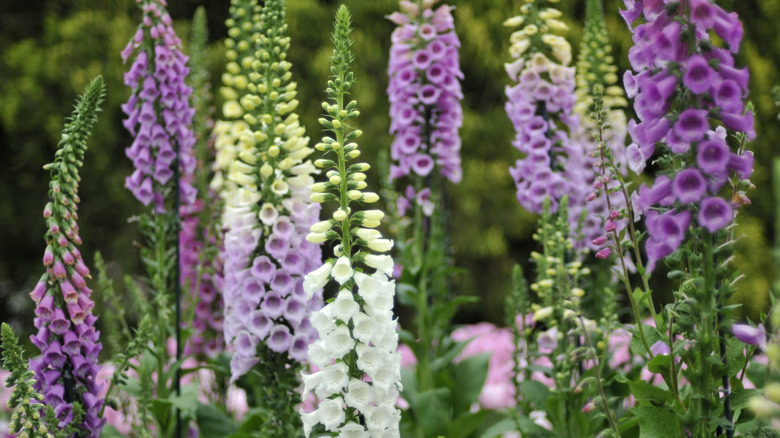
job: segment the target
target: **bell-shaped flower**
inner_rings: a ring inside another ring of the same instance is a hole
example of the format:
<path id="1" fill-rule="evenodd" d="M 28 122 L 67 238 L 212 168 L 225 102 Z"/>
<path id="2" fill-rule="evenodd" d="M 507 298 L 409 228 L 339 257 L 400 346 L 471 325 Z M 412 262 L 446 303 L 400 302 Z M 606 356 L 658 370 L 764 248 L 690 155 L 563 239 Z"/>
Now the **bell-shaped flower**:
<path id="1" fill-rule="evenodd" d="M 729 224 L 733 218 L 734 214 L 732 206 L 725 200 L 719 197 L 708 197 L 701 201 L 698 217 L 698 223 L 703 227 L 712 233 L 723 228 Z"/>
<path id="2" fill-rule="evenodd" d="M 341 256 L 336 262 L 333 266 L 331 274 L 334 277 L 332 278 L 342 285 L 347 281 L 352 278 L 353 270 L 349 258 L 345 256 Z"/>
<path id="3" fill-rule="evenodd" d="M 305 275 L 304 278 L 303 287 L 308 299 L 311 299 L 315 291 L 323 288 L 330 277 L 334 265 L 327 262 L 319 268 Z"/>
<path id="4" fill-rule="evenodd" d="M 326 430 L 333 432 L 337 431 L 337 428 L 344 422 L 346 414 L 344 407 L 344 400 L 340 397 L 337 398 L 320 401 L 317 411 L 317 419 L 325 426 Z"/>
<path id="5" fill-rule="evenodd" d="M 353 316 L 358 313 L 360 308 L 358 303 L 354 299 L 352 292 L 346 288 L 339 291 L 333 305 L 333 316 L 347 324 Z M 337 262 L 336 266 L 338 266 Z"/>

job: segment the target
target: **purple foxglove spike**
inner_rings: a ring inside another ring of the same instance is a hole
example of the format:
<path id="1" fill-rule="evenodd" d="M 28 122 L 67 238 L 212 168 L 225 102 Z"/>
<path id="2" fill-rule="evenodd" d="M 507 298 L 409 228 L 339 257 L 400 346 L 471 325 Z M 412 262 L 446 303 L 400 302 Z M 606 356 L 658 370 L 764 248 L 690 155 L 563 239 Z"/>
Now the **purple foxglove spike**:
<path id="1" fill-rule="evenodd" d="M 691 21 L 696 24 L 698 29 L 706 31 L 712 27 L 716 16 L 715 8 L 712 6 L 709 0 L 689 0 L 689 4 Z"/>
<path id="2" fill-rule="evenodd" d="M 65 280 L 60 285 L 60 289 L 63 297 L 66 303 L 71 304 L 69 303 L 74 303 L 78 301 L 79 294 L 78 293 L 73 286 L 69 281 Z"/>
<path id="3" fill-rule="evenodd" d="M 659 340 L 651 346 L 650 351 L 655 355 L 669 355 L 671 352 L 670 348 L 668 344 L 664 342 Z"/>
<path id="4" fill-rule="evenodd" d="M 718 67 L 719 72 L 723 79 L 732 80 L 742 89 L 744 94 L 746 94 L 748 89 L 749 73 L 747 67 L 739 69 L 735 68 L 731 65 L 726 64 L 721 62 Z"/>

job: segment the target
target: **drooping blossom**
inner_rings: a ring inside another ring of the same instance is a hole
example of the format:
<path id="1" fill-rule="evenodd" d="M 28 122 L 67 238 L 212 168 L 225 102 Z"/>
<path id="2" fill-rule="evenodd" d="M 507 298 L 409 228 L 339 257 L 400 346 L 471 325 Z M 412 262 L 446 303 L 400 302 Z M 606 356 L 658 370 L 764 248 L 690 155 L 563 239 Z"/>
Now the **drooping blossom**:
<path id="1" fill-rule="evenodd" d="M 679 163 L 665 169 L 665 174 L 657 178 L 652 185 L 639 187 L 637 204 L 647 217 L 649 236 L 646 246 L 649 270 L 653 269 L 657 261 L 675 252 L 684 240 L 689 226 L 695 222 L 712 234 L 731 223 L 737 206 L 732 199 L 746 199 L 742 193 L 732 189 L 727 182 L 735 173 L 738 179 L 749 179 L 753 164 L 753 153 L 744 150 L 744 141 L 754 138 L 753 114 L 743 103 L 747 95 L 748 69 L 735 67 L 733 55 L 738 51 L 742 36 L 742 26 L 735 13 L 728 13 L 719 6 L 708 1 L 683 0 L 675 9 L 666 8 L 663 2 L 626 1 L 627 10 L 622 13 L 633 33 L 634 45 L 628 53 L 633 70 L 625 73 L 624 82 L 629 97 L 633 98 L 639 121 L 628 122 L 633 143 L 628 149 L 630 167 L 636 172 L 641 172 L 646 163 L 662 157 L 662 161 Z M 726 47 L 720 47 L 710 38 L 713 33 L 723 40 Z M 741 134 L 740 141 L 730 139 L 729 134 Z M 634 26 L 641 16 L 643 23 Z"/>
<path id="2" fill-rule="evenodd" d="M 186 66 L 187 58 L 181 51 L 181 41 L 174 32 L 171 18 L 165 9 L 166 0 L 136 0 L 143 11 L 143 19 L 134 36 L 122 52 L 123 62 L 127 62 L 131 55 L 136 54 L 129 71 L 124 75 L 124 83 L 133 90 L 128 101 L 121 107 L 127 118 L 122 122 L 134 139 L 132 145 L 125 150 L 126 154 L 133 162 L 135 168 L 133 173 L 126 178 L 125 185 L 143 205 L 153 203 L 157 214 L 173 208 L 174 190 L 179 190 L 180 206 L 189 206 L 195 202 L 196 190 L 192 185 L 192 177 L 195 166 L 195 158 L 192 152 L 195 137 L 191 127 L 194 110 L 187 101 L 193 90 L 184 82 L 190 69 Z M 180 178 L 178 182 L 174 180 L 177 164 Z"/>
<path id="3" fill-rule="evenodd" d="M 47 227 L 45 239 L 47 245 L 42 262 L 46 270 L 30 295 L 36 304 L 34 324 L 38 332 L 29 339 L 41 351 L 41 355 L 30 360 L 30 366 L 36 377 L 35 389 L 44 396 L 44 403 L 54 408 L 60 428 L 73 422 L 73 403 L 78 402 L 83 408 L 85 415 L 81 424 L 76 426 L 83 436 L 96 438 L 100 435 L 104 422 L 98 415 L 104 401 L 94 377 L 99 372 L 98 355 L 102 348 L 95 324 L 97 317 L 91 313 L 95 304 L 90 297 L 92 291 L 85 282 L 91 277 L 78 248 L 82 242 L 79 235 L 78 216 L 78 197 L 79 168 L 82 164 L 86 148 L 86 141 L 95 122 L 104 96 L 103 78 L 96 78 L 90 84 L 77 104 L 70 122 L 64 128 L 54 163 L 45 166 L 52 174 L 49 194 L 51 201 L 45 206 L 43 214 Z"/>
<path id="4" fill-rule="evenodd" d="M 321 338 L 308 347 L 308 357 L 320 370 L 303 376 L 304 400 L 311 391 L 318 397 L 317 409 L 307 412 L 301 410 L 305 436 L 309 437 L 315 425 L 322 425 L 327 431 L 344 436 L 370 436 L 399 437 L 400 412 L 396 407 L 400 389 L 400 355 L 393 311 L 395 284 L 389 277 L 393 270 L 393 258 L 383 254 L 392 248 L 393 242 L 385 238 L 375 229 L 384 214 L 378 210 L 357 210 L 357 203 L 375 203 L 380 198 L 375 193 L 363 191 L 368 163 L 347 164 L 360 154 L 354 141 L 362 133 L 352 127 L 358 114 L 356 101 L 346 102 L 345 98 L 355 80 L 348 70 L 353 57 L 349 49 L 350 43 L 351 17 L 347 8 L 342 5 L 337 14 L 333 40 L 336 46 L 332 59 L 334 78 L 327 92 L 332 101 L 323 103 L 323 108 L 332 117 L 319 121 L 330 135 L 314 148 L 325 152 L 325 158 L 315 161 L 316 166 L 326 169 L 328 181 L 314 184 L 312 199 L 318 202 L 338 201 L 338 207 L 332 218 L 313 225 L 306 239 L 312 242 L 332 241 L 335 245 L 334 257 L 306 275 L 303 288 L 309 296 L 330 282 L 338 289 L 335 299 L 313 314 L 310 321 Z"/>
<path id="5" fill-rule="evenodd" d="M 523 28 L 512 33 L 509 52 L 514 61 L 504 65 L 513 85 L 506 87 L 507 98 L 506 111 L 517 133 L 512 144 L 524 155 L 509 171 L 517 187 L 517 199 L 524 208 L 532 212 L 541 213 L 546 199 L 550 199 L 550 211 L 555 212 L 562 197 L 568 195 L 570 228 L 575 235 L 588 192 L 588 180 L 592 178 L 592 169 L 582 143 L 574 140 L 570 134 L 579 128 L 579 117 L 573 110 L 575 103 L 575 69 L 569 66 L 572 59 L 571 48 L 567 40 L 553 33 L 567 29 L 566 25 L 558 19 L 563 14 L 555 9 L 542 7 L 544 0 L 532 0 L 521 7 L 521 15 L 509 19 L 505 22 L 506 26 Z"/>
<path id="6" fill-rule="evenodd" d="M 393 33 L 388 69 L 389 81 L 387 92 L 389 96 L 391 121 L 390 133 L 396 135 L 391 150 L 392 165 L 390 171 L 390 179 L 397 179 L 409 176 L 425 178 L 435 171 L 454 183 L 460 182 L 462 175 L 460 153 L 461 140 L 458 133 L 463 117 L 460 102 L 463 97 L 459 80 L 463 77 L 459 64 L 459 52 L 460 42 L 455 32 L 451 5 L 442 5 L 433 10 L 433 2 L 414 2 L 403 0 L 400 4 L 402 12 L 395 12 L 387 17 L 398 26 Z M 399 199 L 401 214 L 405 213 L 406 205 L 418 203 L 417 195 L 408 189 Z"/>
<path id="7" fill-rule="evenodd" d="M 280 1 L 267 1 L 263 9 L 259 37 L 242 28 L 233 27 L 228 33 L 236 38 L 246 37 L 235 46 L 255 45 L 249 53 L 269 53 L 267 59 L 243 61 L 253 69 L 248 75 L 251 91 L 237 101 L 246 129 L 239 135 L 235 149 L 239 153 L 228 168 L 222 194 L 225 200 L 224 225 L 224 341 L 235 349 L 231 364 L 232 380 L 248 372 L 259 360 L 258 348 L 263 347 L 299 362 L 305 361 L 308 346 L 318 337 L 310 321 L 310 313 L 322 305 L 321 290 L 313 291 L 314 299 L 308 299 L 304 290 L 304 275 L 322 264 L 320 246 L 306 241 L 302 236 L 319 218 L 320 205 L 309 201 L 315 168 L 306 158 L 311 152 L 305 132 L 293 110 L 297 107 L 295 83 L 289 81 L 291 64 L 285 60 L 290 40 L 285 35 L 284 3 Z M 233 17 L 229 22 L 238 26 L 240 16 L 252 16 L 252 7 L 243 2 L 233 1 Z M 239 74 L 234 72 L 230 80 L 234 84 Z"/>

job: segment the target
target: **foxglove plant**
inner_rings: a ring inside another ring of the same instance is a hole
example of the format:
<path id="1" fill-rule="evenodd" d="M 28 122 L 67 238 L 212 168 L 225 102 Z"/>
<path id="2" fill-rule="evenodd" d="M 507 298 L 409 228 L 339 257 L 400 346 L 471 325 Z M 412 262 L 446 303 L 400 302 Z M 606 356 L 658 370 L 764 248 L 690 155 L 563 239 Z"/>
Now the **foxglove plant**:
<path id="1" fill-rule="evenodd" d="M 517 187 L 517 198 L 521 205 L 530 212 L 541 213 L 546 199 L 550 199 L 551 212 L 556 212 L 559 200 L 566 194 L 569 198 L 569 218 L 572 235 L 578 236 L 581 213 L 585 205 L 587 182 L 593 175 L 582 143 L 573 140 L 570 134 L 578 129 L 580 119 L 573 111 L 575 103 L 575 69 L 569 66 L 572 58 L 570 45 L 564 38 L 554 34 L 568 29 L 560 19 L 561 11 L 543 6 L 546 0 L 534 0 L 523 4 L 520 15 L 507 20 L 504 24 L 510 27 L 524 26 L 511 34 L 509 52 L 514 61 L 505 65 L 509 77 L 516 85 L 506 87 L 507 101 L 505 109 L 517 133 L 512 144 L 525 155 L 509 171 Z"/>
<path id="2" fill-rule="evenodd" d="M 391 121 L 390 133 L 396 135 L 391 150 L 392 163 L 390 173 L 391 180 L 408 176 L 412 183 L 399 200 L 399 212 L 403 217 L 409 206 L 423 203 L 430 195 L 430 184 L 425 182 L 426 178 L 437 173 L 456 184 L 462 179 L 459 149 L 461 141 L 457 131 L 462 126 L 462 113 L 460 101 L 463 97 L 459 80 L 463 75 L 459 66 L 459 52 L 460 42 L 454 30 L 454 21 L 449 4 L 433 9 L 434 0 L 402 0 L 400 4 L 402 12 L 396 12 L 386 17 L 398 26 L 393 33 L 388 69 L 389 81 L 387 92 L 389 96 Z M 431 216 L 431 208 L 424 208 L 426 216 Z"/>
<path id="3" fill-rule="evenodd" d="M 306 438 L 315 430 L 317 436 L 348 436 L 361 437 L 376 436 L 399 437 L 400 412 L 395 406 L 400 390 L 400 356 L 393 310 L 395 282 L 388 277 L 394 269 L 391 256 L 380 254 L 390 250 L 394 242 L 383 238 L 376 228 L 384 214 L 379 210 L 353 211 L 350 205 L 378 202 L 377 193 L 361 191 L 366 187 L 364 172 L 370 167 L 365 163 L 347 164 L 361 154 L 354 140 L 362 134 L 349 123 L 359 115 L 356 101 L 344 102 L 354 82 L 354 74 L 348 70 L 353 58 L 350 48 L 351 14 L 343 4 L 337 12 L 333 37 L 332 76 L 326 92 L 331 102 L 322 103 L 329 118 L 320 118 L 320 124 L 333 136 L 326 136 L 315 148 L 330 157 L 317 160 L 315 165 L 326 170 L 328 179 L 313 186 L 312 200 L 316 202 L 339 202 L 332 218 L 313 225 L 306 239 L 317 243 L 329 241 L 335 244 L 334 256 L 320 267 L 306 275 L 303 288 L 310 297 L 319 289 L 331 282 L 338 287 L 337 297 L 312 315 L 312 323 L 321 338 L 309 346 L 309 359 L 321 370 L 304 376 L 304 396 L 313 391 L 319 399 L 316 409 L 307 413 L 301 410 Z"/>
<path id="4" fill-rule="evenodd" d="M 195 140 L 191 125 L 194 112 L 187 101 L 193 90 L 184 82 L 189 70 L 186 65 L 187 57 L 180 51 L 181 41 L 176 35 L 171 25 L 172 21 L 165 8 L 166 0 L 137 0 L 144 13 L 142 24 L 138 28 L 135 35 L 122 52 L 123 63 L 137 50 L 137 55 L 124 79 L 125 83 L 133 92 L 122 108 L 128 117 L 123 123 L 125 127 L 134 137 L 134 143 L 126 149 L 126 155 L 132 160 L 135 167 L 133 174 L 126 179 L 125 185 L 144 206 L 154 203 L 156 213 L 160 214 L 172 208 L 171 204 L 166 205 L 166 200 L 172 201 L 177 191 L 181 200 L 181 205 L 188 206 L 194 203 L 197 192 L 192 185 L 192 176 L 196 161 L 191 151 Z M 177 182 L 176 174 L 181 175 Z"/>
<path id="5" fill-rule="evenodd" d="M 622 13 L 633 33 L 634 46 L 628 54 L 634 72 L 626 72 L 624 82 L 640 121 L 628 123 L 633 143 L 627 150 L 628 163 L 632 170 L 639 173 L 654 156 L 662 171 L 653 184 L 639 189 L 635 205 L 645 215 L 649 238 L 645 244 L 649 272 L 664 258 L 675 270 L 669 275 L 683 280 L 671 313 L 669 345 L 674 346 L 672 335 L 680 334 L 691 347 L 679 352 L 686 369 L 682 373 L 690 382 L 696 396 L 686 405 L 690 413 L 683 425 L 695 436 L 712 436 L 716 431 L 712 420 L 722 418 L 727 435 L 734 434 L 729 401 L 729 373 L 726 365 L 726 335 L 731 319 L 729 311 L 722 308 L 733 291 L 732 269 L 728 265 L 733 242 L 730 229 L 739 206 L 748 202 L 743 190 L 750 186 L 749 178 L 753 165 L 753 154 L 744 150 L 747 141 L 755 136 L 752 111 L 743 101 L 747 93 L 748 70 L 736 68 L 732 54 L 738 51 L 742 36 L 742 27 L 735 13 L 729 13 L 707 0 L 687 0 L 670 2 L 630 1 Z M 675 363 L 673 355 L 670 361 L 673 391 L 677 391 Z M 718 47 L 710 37 L 713 31 L 729 48 Z M 714 366 L 714 359 L 719 356 L 725 366 Z M 721 383 L 726 393 L 722 399 L 719 394 Z M 634 26 L 641 15 L 645 23 Z M 725 405 L 721 414 L 718 406 L 721 402 Z"/>
<path id="6" fill-rule="evenodd" d="M 223 318 L 221 289 L 223 282 L 219 238 L 219 216 L 222 209 L 220 196 L 209 186 L 213 174 L 206 166 L 213 161 L 213 143 L 211 137 L 213 123 L 206 54 L 208 33 L 204 8 L 199 8 L 194 16 L 191 49 L 192 53 L 191 62 L 193 73 L 188 78 L 193 90 L 191 97 L 196 112 L 193 121 L 193 131 L 196 137 L 194 148 L 197 169 L 192 182 L 197 191 L 196 203 L 185 207 L 185 216 L 182 220 L 180 238 L 181 270 L 181 284 L 189 291 L 193 307 L 192 330 L 185 348 L 185 354 L 202 354 L 213 356 L 223 349 L 222 322 Z"/>
<path id="7" fill-rule="evenodd" d="M 711 234 L 726 227 L 732 220 L 736 204 L 718 195 L 733 171 L 742 179 L 748 178 L 752 172 L 753 152 L 744 151 L 744 141 L 754 138 L 753 113 L 745 108 L 743 99 L 747 94 L 748 70 L 735 68 L 732 54 L 738 51 L 742 35 L 742 27 L 735 14 L 730 14 L 707 1 L 674 2 L 670 14 L 663 5 L 627 3 L 629 9 L 622 14 L 630 26 L 642 14 L 648 22 L 632 28 L 635 44 L 629 55 L 634 72 L 626 72 L 624 79 L 629 95 L 633 100 L 640 122 L 630 121 L 629 128 L 633 141 L 627 152 L 630 167 L 636 172 L 641 172 L 656 150 L 657 145 L 661 145 L 662 166 L 672 171 L 658 178 L 651 187 L 644 186 L 639 190 L 638 206 L 647 216 L 649 239 L 647 244 L 648 270 L 652 271 L 658 261 L 673 253 L 682 243 L 691 224 L 697 223 Z M 728 148 L 727 129 L 740 135 L 738 149 L 733 152 Z M 708 36 L 711 29 L 729 45 L 729 49 L 714 47 Z M 734 189 L 739 204 L 747 200 Z M 668 162 L 677 159 L 678 163 Z"/>
<path id="8" fill-rule="evenodd" d="M 512 295 L 512 310 L 522 312 L 514 314 L 514 319 L 521 322 L 515 337 L 516 358 L 514 364 L 517 407 L 526 418 L 543 413 L 556 435 L 573 436 L 592 436 L 602 431 L 604 425 L 586 407 L 589 401 L 598 400 L 611 433 L 617 433 L 617 423 L 604 390 L 600 365 L 601 359 L 594 347 L 597 329 L 596 322 L 585 318 L 579 306 L 586 292 L 577 286 L 591 270 L 578 261 L 570 261 L 573 244 L 568 228 L 567 197 L 560 200 L 558 215 L 549 213 L 549 201 L 545 202 L 539 229 L 533 236 L 542 246 L 541 252 L 533 252 L 531 256 L 537 272 L 536 279 L 526 290 L 521 272 L 515 274 L 516 287 Z M 549 386 L 552 391 L 544 391 L 544 396 L 523 400 L 522 394 L 539 391 L 539 386 Z M 532 431 L 515 415 L 516 426 L 524 435 Z M 537 299 L 533 303 L 528 288 L 535 293 Z"/>
<path id="9" fill-rule="evenodd" d="M 236 189 L 226 201 L 225 222 L 225 341 L 236 348 L 231 365 L 234 380 L 248 371 L 260 360 L 257 349 L 261 344 L 275 354 L 285 355 L 297 362 L 306 360 L 306 348 L 317 337 L 309 321 L 309 312 L 321 306 L 321 292 L 316 293 L 316 299 L 307 302 L 303 287 L 303 275 L 317 267 L 322 259 L 320 247 L 303 239 L 301 233 L 319 219 L 319 205 L 309 201 L 315 168 L 306 157 L 312 152 L 294 110 L 298 103 L 296 99 L 296 83 L 291 82 L 290 63 L 285 60 L 290 41 L 286 33 L 284 1 L 270 0 L 262 9 L 260 34 L 251 63 L 253 71 L 249 75 L 248 93 L 239 101 L 248 127 L 239 138 L 237 147 L 241 152 L 230 166 L 227 178 Z M 250 1 L 235 1 L 233 6 L 249 13 L 252 9 Z"/>
<path id="10" fill-rule="evenodd" d="M 397 26 L 393 33 L 388 70 L 390 76 L 388 90 L 391 120 L 390 132 L 395 135 L 390 155 L 393 163 L 390 167 L 389 179 L 406 188 L 396 194 L 395 211 L 397 215 L 398 264 L 399 300 L 405 303 L 414 303 L 415 319 L 415 336 L 420 342 L 409 343 L 418 362 L 416 369 L 417 388 L 421 394 L 433 390 L 436 385 L 435 373 L 429 365 L 438 359 L 451 362 L 453 355 L 448 355 L 448 346 L 455 347 L 456 343 L 446 343 L 451 329 L 451 319 L 460 303 L 471 301 L 465 297 L 453 297 L 449 283 L 453 269 L 447 235 L 447 198 L 445 180 L 458 184 L 462 177 L 459 152 L 461 141 L 457 131 L 462 124 L 460 72 L 458 50 L 461 44 L 454 30 L 452 7 L 443 5 L 433 8 L 436 1 L 430 0 L 400 1 L 401 11 L 388 16 Z M 434 435 L 447 432 L 446 430 L 418 430 L 425 425 L 421 419 L 428 416 L 414 403 L 411 415 L 419 434 Z M 453 419 L 457 417 L 459 409 L 453 401 Z"/>
<path id="11" fill-rule="evenodd" d="M 135 53 L 135 58 L 124 78 L 126 84 L 132 91 L 128 101 L 121 107 L 128 117 L 123 124 L 134 137 L 132 145 L 126 149 L 126 154 L 133 162 L 135 170 L 126 180 L 125 185 L 143 205 L 150 207 L 138 218 L 140 230 L 146 241 L 141 251 L 153 300 L 157 330 L 148 352 L 153 360 L 136 366 L 144 392 L 143 413 L 138 416 L 148 434 L 148 417 L 154 416 L 159 436 L 182 432 L 182 412 L 171 403 L 165 403 L 166 409 L 152 409 L 152 399 L 165 400 L 174 394 L 180 395 L 180 372 L 177 365 L 168 372 L 172 363 L 181 358 L 183 343 L 181 328 L 181 242 L 188 243 L 181 235 L 182 225 L 193 213 L 198 190 L 193 187 L 196 159 L 192 148 L 196 140 L 191 121 L 195 112 L 188 102 L 193 90 L 185 83 L 190 69 L 185 65 L 188 59 L 181 51 L 181 41 L 176 35 L 164 0 L 136 0 L 144 15 L 134 35 L 120 55 L 125 63 Z M 170 353 L 166 347 L 171 333 L 175 333 L 175 348 Z"/>
<path id="12" fill-rule="evenodd" d="M 45 206 L 43 214 L 47 227 L 45 238 L 47 246 L 42 260 L 46 270 L 30 295 L 36 304 L 34 324 L 38 332 L 30 339 L 42 354 L 30 360 L 30 367 L 35 373 L 35 390 L 43 394 L 43 402 L 54 409 L 57 424 L 49 424 L 50 428 L 74 427 L 81 436 L 98 438 L 104 423 L 98 415 L 104 400 L 99 395 L 101 389 L 93 379 L 101 367 L 96 363 L 102 347 L 95 325 L 97 317 L 92 314 L 94 303 L 90 298 L 91 290 L 85 284 L 91 273 L 82 259 L 78 246 L 82 243 L 78 225 L 78 203 L 79 169 L 83 163 L 87 139 L 95 122 L 105 93 L 104 83 L 100 76 L 90 82 L 63 131 L 54 162 L 45 166 L 51 175 L 49 196 L 52 200 Z M 74 404 L 79 404 L 86 414 L 78 422 L 74 418 Z"/>

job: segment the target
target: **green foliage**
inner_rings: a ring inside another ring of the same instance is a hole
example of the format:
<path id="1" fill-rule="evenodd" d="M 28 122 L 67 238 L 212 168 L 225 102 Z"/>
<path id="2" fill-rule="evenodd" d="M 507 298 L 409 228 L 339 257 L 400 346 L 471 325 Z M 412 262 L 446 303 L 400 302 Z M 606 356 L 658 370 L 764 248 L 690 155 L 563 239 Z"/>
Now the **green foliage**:
<path id="1" fill-rule="evenodd" d="M 0 326 L 1 334 L 0 349 L 2 349 L 3 368 L 11 373 L 3 384 L 7 387 L 14 388 L 6 406 L 14 411 L 14 416 L 9 424 L 9 428 L 12 433 L 20 433 L 23 429 L 31 438 L 53 438 L 41 418 L 41 412 L 45 406 L 41 403 L 42 395 L 34 390 L 34 372 L 28 369 L 28 364 L 24 357 L 23 349 L 18 345 L 18 339 L 9 325 L 3 322 Z M 56 420 L 46 422 L 46 424 L 57 424 Z"/>

